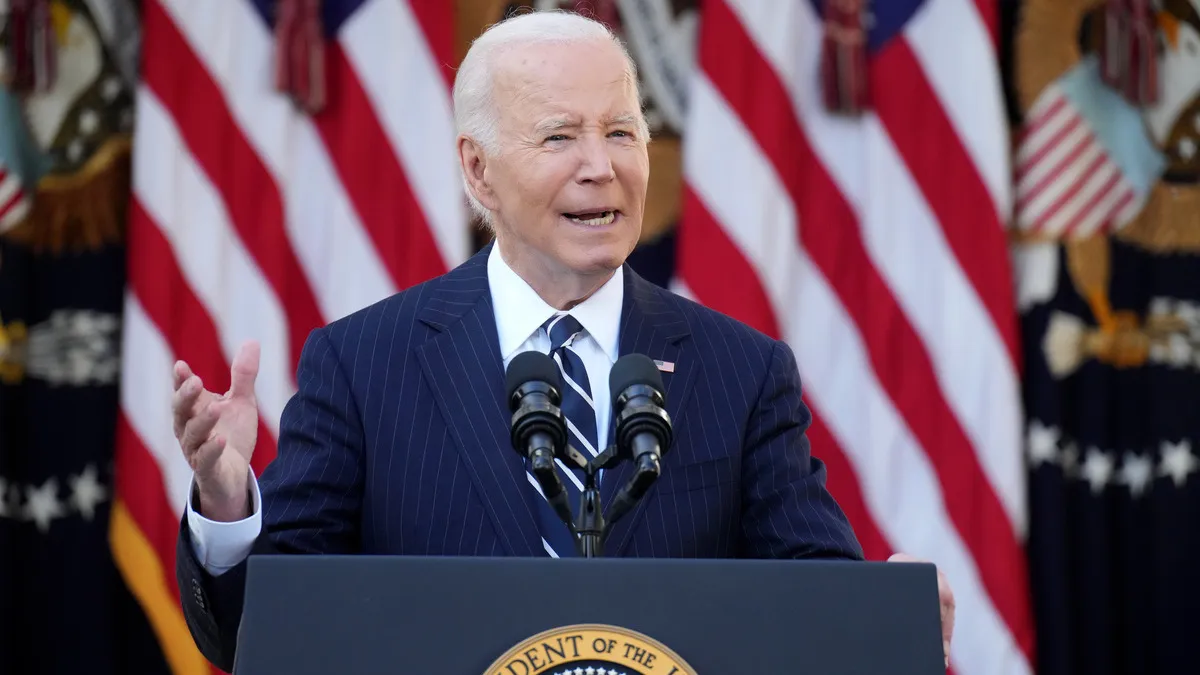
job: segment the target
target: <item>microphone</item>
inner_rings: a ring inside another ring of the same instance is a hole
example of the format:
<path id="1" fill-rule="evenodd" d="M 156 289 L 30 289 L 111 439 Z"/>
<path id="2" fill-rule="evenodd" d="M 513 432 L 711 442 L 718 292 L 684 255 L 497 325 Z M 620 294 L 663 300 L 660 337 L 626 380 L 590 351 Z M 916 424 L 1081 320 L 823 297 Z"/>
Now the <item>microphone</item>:
<path id="1" fill-rule="evenodd" d="M 529 470 L 538 482 L 549 503 L 575 536 L 575 528 L 566 493 L 556 467 L 555 456 L 567 444 L 567 432 L 565 420 L 560 409 L 562 381 L 558 367 L 551 357 L 538 352 L 531 351 L 518 354 L 510 363 L 506 372 L 506 388 L 509 407 L 513 414 L 511 421 L 511 441 L 514 449 L 528 461 Z"/>
<path id="2" fill-rule="evenodd" d="M 639 500 L 661 473 L 661 460 L 673 440 L 672 422 L 665 408 L 665 389 L 661 375 L 652 360 L 642 354 L 630 354 L 619 358 L 610 371 L 609 381 L 615 415 L 615 437 L 618 451 L 623 458 L 633 461 L 636 468 L 635 476 L 615 497 L 610 522 L 615 521 Z"/>

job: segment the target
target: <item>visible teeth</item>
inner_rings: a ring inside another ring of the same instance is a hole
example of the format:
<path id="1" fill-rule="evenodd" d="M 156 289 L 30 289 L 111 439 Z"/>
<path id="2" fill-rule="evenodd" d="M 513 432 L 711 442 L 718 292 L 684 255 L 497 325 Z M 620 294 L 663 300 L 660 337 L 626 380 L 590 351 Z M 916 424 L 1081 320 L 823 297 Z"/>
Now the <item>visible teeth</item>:
<path id="1" fill-rule="evenodd" d="M 611 211 L 604 211 L 601 215 L 594 217 L 585 219 L 575 215 L 569 215 L 568 217 L 578 223 L 589 226 L 602 226 L 612 223 L 615 218 L 615 212 Z"/>

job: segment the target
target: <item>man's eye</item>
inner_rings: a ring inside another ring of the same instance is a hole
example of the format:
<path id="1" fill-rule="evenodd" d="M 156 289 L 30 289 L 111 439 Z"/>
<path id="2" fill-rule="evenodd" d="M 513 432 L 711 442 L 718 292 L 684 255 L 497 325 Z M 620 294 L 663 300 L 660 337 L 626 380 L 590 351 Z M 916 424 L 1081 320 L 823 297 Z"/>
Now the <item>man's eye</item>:
<path id="1" fill-rule="evenodd" d="M 567 140 L 567 136 L 562 134 L 549 135 L 551 136 L 546 137 L 545 141 L 556 141 Z"/>
<path id="2" fill-rule="evenodd" d="M 628 132 L 623 130 L 618 130 L 611 132 L 610 136 L 611 135 L 617 135 L 627 137 L 631 136 L 632 135 Z"/>

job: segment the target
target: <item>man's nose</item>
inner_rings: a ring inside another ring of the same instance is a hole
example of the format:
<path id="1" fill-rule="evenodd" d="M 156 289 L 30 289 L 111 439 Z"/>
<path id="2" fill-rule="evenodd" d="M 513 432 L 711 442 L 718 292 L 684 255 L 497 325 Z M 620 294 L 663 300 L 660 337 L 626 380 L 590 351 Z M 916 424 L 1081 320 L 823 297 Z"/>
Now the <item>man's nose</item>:
<path id="1" fill-rule="evenodd" d="M 582 139 L 579 147 L 582 154 L 580 165 L 577 177 L 578 182 L 589 182 L 604 183 L 614 179 L 615 175 L 608 145 L 605 138 L 588 135 Z"/>

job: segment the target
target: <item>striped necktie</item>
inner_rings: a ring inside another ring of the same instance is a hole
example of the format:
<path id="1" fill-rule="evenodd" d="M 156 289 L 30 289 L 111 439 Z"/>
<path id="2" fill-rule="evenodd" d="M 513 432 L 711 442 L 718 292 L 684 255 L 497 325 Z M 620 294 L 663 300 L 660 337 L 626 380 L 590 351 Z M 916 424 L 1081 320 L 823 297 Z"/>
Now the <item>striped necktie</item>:
<path id="1" fill-rule="evenodd" d="M 588 376 L 582 360 L 572 348 L 573 343 L 585 332 L 578 320 L 568 314 L 556 314 L 543 324 L 551 342 L 550 355 L 558 365 L 563 376 L 561 408 L 568 428 L 568 442 L 587 458 L 598 455 L 596 414 Z M 576 546 L 566 526 L 543 498 L 539 503 L 539 520 L 544 546 L 552 557 L 571 557 L 577 555 Z M 559 470 L 573 513 L 577 514 L 585 478 L 583 472 L 569 467 L 560 461 Z M 529 473 L 529 479 L 537 486 L 536 479 Z"/>

